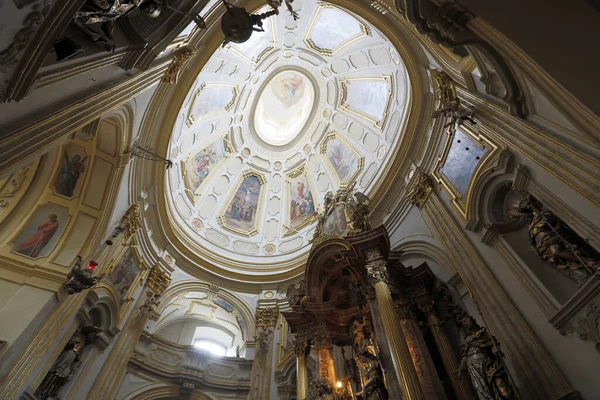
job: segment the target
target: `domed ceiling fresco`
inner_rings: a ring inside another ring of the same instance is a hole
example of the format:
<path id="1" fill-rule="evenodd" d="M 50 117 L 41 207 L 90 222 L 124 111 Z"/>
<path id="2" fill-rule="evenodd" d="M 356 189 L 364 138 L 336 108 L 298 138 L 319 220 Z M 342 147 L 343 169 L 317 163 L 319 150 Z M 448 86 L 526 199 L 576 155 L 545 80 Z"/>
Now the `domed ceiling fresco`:
<path id="1" fill-rule="evenodd" d="M 216 51 L 204 67 L 186 97 L 172 133 L 169 153 L 176 166 L 167 173 L 167 199 L 171 221 L 183 242 L 193 253 L 209 263 L 233 272 L 264 275 L 291 270 L 301 265 L 306 259 L 316 220 L 326 193 L 351 184 L 369 196 L 388 172 L 401 136 L 409 97 L 406 69 L 396 50 L 384 36 L 366 22 L 331 4 L 298 0 L 293 3 L 301 18 L 296 21 L 287 13 L 267 19 L 264 24 L 265 32 L 255 32 L 247 43 L 230 44 Z"/>

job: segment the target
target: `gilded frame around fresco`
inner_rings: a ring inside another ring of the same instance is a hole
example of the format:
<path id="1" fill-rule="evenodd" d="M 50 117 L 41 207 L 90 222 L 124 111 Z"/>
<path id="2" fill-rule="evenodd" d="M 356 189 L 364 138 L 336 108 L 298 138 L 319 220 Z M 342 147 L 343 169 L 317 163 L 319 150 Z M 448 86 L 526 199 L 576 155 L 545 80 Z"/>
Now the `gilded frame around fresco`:
<path id="1" fill-rule="evenodd" d="M 286 175 L 285 186 L 285 192 L 283 196 L 285 203 L 285 222 L 284 227 L 286 231 L 283 236 L 284 237 L 297 233 L 301 230 L 315 221 L 319 216 L 317 211 L 320 205 L 314 195 L 315 191 L 316 185 L 311 176 L 308 172 L 308 168 L 306 164 L 302 164 L 300 167 Z M 312 218 L 307 219 L 295 228 L 291 228 L 290 213 L 291 212 L 290 205 L 291 200 L 290 195 L 292 189 L 292 183 L 291 179 L 296 178 L 301 175 L 304 175 L 309 186 L 310 191 L 313 195 L 313 201 L 315 208 L 315 213 Z"/>
<path id="2" fill-rule="evenodd" d="M 326 136 L 320 146 L 320 153 L 324 159 L 327 166 L 330 171 L 335 178 L 337 183 L 340 188 L 348 187 L 351 183 L 355 181 L 362 171 L 364 167 L 365 161 L 365 157 L 360 154 L 349 142 L 342 137 L 342 135 L 335 131 L 330 131 Z M 349 148 L 358 158 L 358 168 L 352 176 L 348 181 L 342 181 L 340 177 L 332 164 L 326 154 L 327 148 L 327 144 L 330 140 L 336 138 Z"/>
<path id="3" fill-rule="evenodd" d="M 231 158 L 232 150 L 231 144 L 228 138 L 228 132 L 225 132 L 216 136 L 206 143 L 201 147 L 198 147 L 191 151 L 189 153 L 180 163 L 184 184 L 184 191 L 189 199 L 194 205 L 198 201 L 200 194 L 210 179 L 205 179 L 198 188 L 194 194 L 189 186 L 186 165 L 190 158 L 191 158 L 199 152 L 209 147 L 219 140 L 224 140 L 225 153 L 221 160 L 214 165 L 214 170 L 220 170 L 223 164 L 227 162 Z"/>
<path id="4" fill-rule="evenodd" d="M 312 31 L 316 23 L 324 10 L 328 8 L 335 8 L 345 12 L 347 12 L 336 5 L 324 3 L 318 4 L 317 10 L 313 13 L 313 17 L 309 23 L 304 39 L 305 44 L 310 48 L 325 56 L 331 56 L 347 47 L 353 43 L 361 39 L 371 35 L 370 28 L 361 21 L 355 18 L 360 25 L 361 33 L 349 38 L 335 49 L 328 49 L 322 48 L 316 45 L 311 38 Z"/>
<path id="5" fill-rule="evenodd" d="M 241 174 L 233 185 L 233 189 L 229 194 L 231 197 L 230 201 L 225 202 L 219 213 L 218 222 L 221 227 L 229 231 L 243 236 L 250 237 L 257 234 L 258 232 L 257 224 L 261 219 L 266 192 L 265 186 L 267 181 L 264 175 L 254 170 L 247 170 L 242 174 Z M 235 193 L 239 188 L 243 180 L 250 176 L 256 176 L 261 184 L 261 187 L 257 204 L 256 223 L 249 231 L 245 231 L 229 226 L 226 219 L 225 214 Z"/>
<path id="6" fill-rule="evenodd" d="M 54 260 L 61 250 L 68 236 L 67 233 L 72 229 L 73 221 L 78 214 L 72 215 L 69 211 L 68 205 L 60 204 L 61 202 L 51 201 L 55 199 L 50 199 L 46 201 L 35 205 L 35 209 L 28 216 L 24 224 L 20 225 L 15 236 L 14 234 L 7 243 L 10 249 L 10 253 L 22 257 L 24 257 L 30 260 L 37 260 L 50 257 Z M 68 217 L 65 226 L 60 235 L 46 256 L 33 257 L 17 252 L 17 247 L 15 242 L 34 218 L 39 210 L 39 209 L 47 205 L 52 205 L 64 208 Z M 68 201 L 67 198 L 55 196 L 64 201 Z"/>
<path id="7" fill-rule="evenodd" d="M 438 159 L 432 175 L 436 181 L 448 194 L 452 204 L 461 218 L 463 222 L 467 223 L 470 218 L 468 205 L 472 200 L 474 193 L 475 184 L 482 175 L 491 168 L 495 167 L 499 164 L 501 154 L 504 148 L 496 144 L 482 133 L 477 131 L 472 127 L 463 124 L 459 129 L 477 145 L 483 148 L 487 148 L 488 152 L 480 159 L 470 179 L 467 191 L 467 195 L 464 199 L 448 178 L 440 171 L 444 165 L 455 136 L 456 128 L 451 129 L 451 134 L 448 134 L 444 147 Z"/>
<path id="8" fill-rule="evenodd" d="M 196 101 L 201 93 L 209 87 L 226 87 L 231 88 L 233 96 L 231 100 L 223 109 L 206 114 L 200 117 L 198 120 L 211 118 L 218 115 L 223 114 L 230 110 L 234 105 L 238 97 L 239 93 L 237 85 L 230 84 L 217 82 L 203 82 L 200 86 L 194 93 L 193 97 L 190 102 L 186 115 L 185 123 L 189 127 L 193 126 L 197 121 L 191 114 Z"/>
<path id="9" fill-rule="evenodd" d="M 340 88 L 341 92 L 340 101 L 340 108 L 369 121 L 374 124 L 374 126 L 382 131 L 389 116 L 389 111 L 394 91 L 394 80 L 392 74 L 383 74 L 382 76 L 366 77 L 348 78 L 340 79 Z M 376 119 L 371 115 L 367 114 L 353 108 L 346 104 L 347 96 L 347 86 L 354 81 L 383 81 L 387 83 L 388 89 L 388 95 L 383 114 L 381 121 Z"/>
<path id="10" fill-rule="evenodd" d="M 86 186 L 90 177 L 90 172 L 92 168 L 95 154 L 90 154 L 89 150 L 84 146 L 85 141 L 80 139 L 72 139 L 62 144 L 60 148 L 60 152 L 55 169 L 52 175 L 51 181 L 49 186 L 54 196 L 71 201 L 69 200 L 80 198 L 83 193 L 85 193 Z M 79 194 L 68 197 L 57 192 L 56 187 L 57 180 L 63 160 L 64 154 L 68 146 L 76 146 L 82 149 L 84 154 L 87 159 L 83 176 L 79 177 L 81 181 L 81 186 Z M 95 140 L 91 142 L 94 146 L 96 145 Z M 81 140 L 83 143 L 77 143 Z"/>

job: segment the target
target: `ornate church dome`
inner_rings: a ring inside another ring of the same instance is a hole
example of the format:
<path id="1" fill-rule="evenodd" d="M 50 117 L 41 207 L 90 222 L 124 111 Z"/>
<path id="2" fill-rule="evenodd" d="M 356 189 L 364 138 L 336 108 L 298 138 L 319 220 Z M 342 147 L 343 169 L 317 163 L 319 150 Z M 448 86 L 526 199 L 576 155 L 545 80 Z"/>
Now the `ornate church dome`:
<path id="1" fill-rule="evenodd" d="M 189 251 L 209 264 L 230 272 L 263 277 L 296 269 L 305 262 L 316 221 L 326 193 L 351 185 L 368 195 L 374 193 L 389 170 L 401 138 L 410 94 L 406 69 L 397 51 L 387 38 L 364 20 L 334 5 L 309 1 L 293 2 L 301 17 L 297 22 L 287 13 L 267 19 L 264 24 L 265 32 L 255 32 L 247 43 L 229 44 L 212 55 L 187 94 L 172 132 L 169 153 L 177 166 L 168 172 L 166 196 L 169 220 Z"/>

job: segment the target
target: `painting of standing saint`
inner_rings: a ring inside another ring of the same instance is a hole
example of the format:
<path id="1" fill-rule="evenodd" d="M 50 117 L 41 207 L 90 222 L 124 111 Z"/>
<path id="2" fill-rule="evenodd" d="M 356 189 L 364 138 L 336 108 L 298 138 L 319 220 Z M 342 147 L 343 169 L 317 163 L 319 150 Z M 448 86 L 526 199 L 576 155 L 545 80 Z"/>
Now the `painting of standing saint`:
<path id="1" fill-rule="evenodd" d="M 225 219 L 227 226 L 241 232 L 249 232 L 255 229 L 257 218 L 257 213 L 262 185 L 262 183 L 258 176 L 254 175 L 249 175 L 244 178 L 228 206 L 225 213 Z"/>
<path id="2" fill-rule="evenodd" d="M 69 143 L 64 147 L 59 167 L 56 174 L 53 187 L 56 193 L 63 196 L 71 198 L 79 195 L 83 184 L 83 179 L 86 169 L 86 163 L 88 159 L 83 148 L 73 143 Z"/>
<path id="3" fill-rule="evenodd" d="M 190 156 L 185 162 L 185 171 L 187 187 L 191 194 L 196 194 L 201 185 L 218 163 L 224 158 L 227 153 L 227 150 L 224 138 L 221 138 L 198 152 Z"/>
<path id="4" fill-rule="evenodd" d="M 17 253 L 33 258 L 45 257 L 49 255 L 58 240 L 62 234 L 67 224 L 69 218 L 67 209 L 58 205 L 49 203 L 38 208 L 23 230 L 14 241 L 13 245 Z"/>
<path id="5" fill-rule="evenodd" d="M 325 144 L 325 155 L 331 166 L 334 170 L 338 177 L 341 185 L 349 185 L 361 167 L 361 159 L 356 152 L 352 150 L 349 146 L 335 135 L 328 138 Z"/>
<path id="6" fill-rule="evenodd" d="M 117 292 L 121 303 L 123 303 L 126 295 L 134 283 L 137 276 L 140 270 L 135 260 L 131 249 L 127 249 L 120 260 L 112 270 L 108 277 Z"/>
<path id="7" fill-rule="evenodd" d="M 307 177 L 305 173 L 301 173 L 294 177 L 290 177 L 288 181 L 288 188 L 290 197 L 289 212 L 289 228 L 293 230 L 303 226 L 307 222 L 313 219 L 316 215 L 316 209 L 311 189 Z"/>

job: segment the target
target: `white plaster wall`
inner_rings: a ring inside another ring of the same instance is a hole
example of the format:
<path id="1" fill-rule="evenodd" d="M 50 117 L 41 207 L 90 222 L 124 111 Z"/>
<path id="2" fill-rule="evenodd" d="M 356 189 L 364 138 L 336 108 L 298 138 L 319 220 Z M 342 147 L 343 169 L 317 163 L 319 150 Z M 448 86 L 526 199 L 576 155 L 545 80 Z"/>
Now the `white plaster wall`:
<path id="1" fill-rule="evenodd" d="M 37 315 L 54 296 L 53 292 L 31 286 L 18 284 L 0 279 L 0 322 L 0 339 L 8 342 L 8 347 L 3 351 L 6 351 L 32 322 Z"/>

